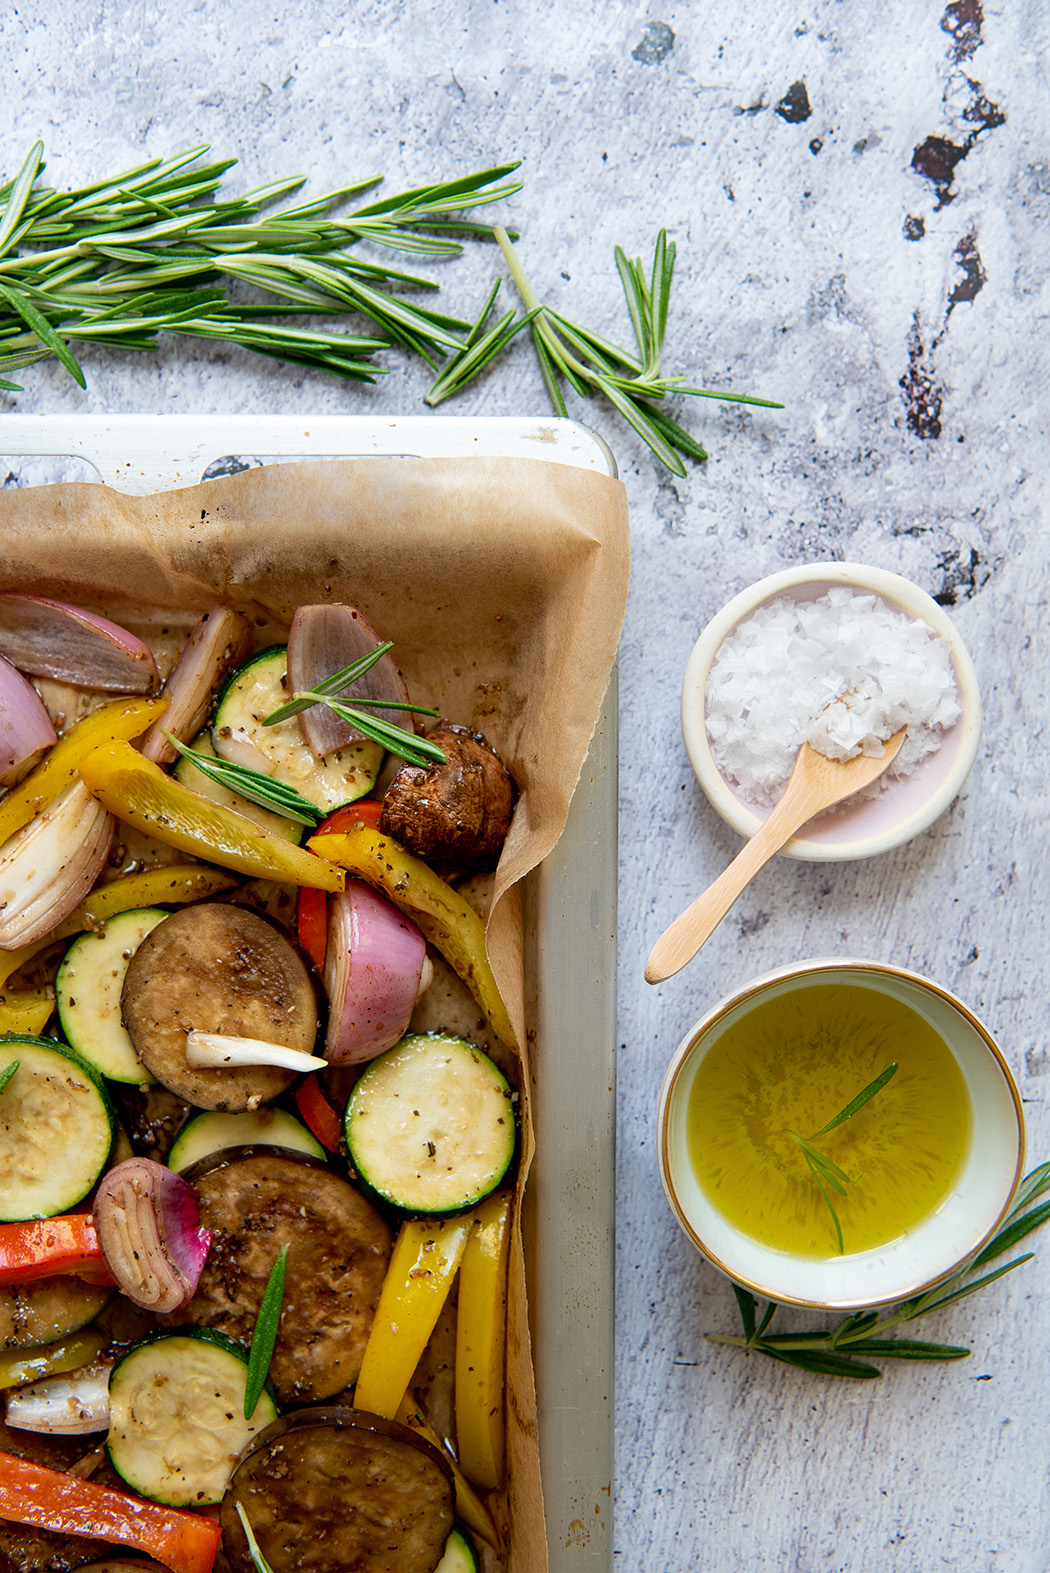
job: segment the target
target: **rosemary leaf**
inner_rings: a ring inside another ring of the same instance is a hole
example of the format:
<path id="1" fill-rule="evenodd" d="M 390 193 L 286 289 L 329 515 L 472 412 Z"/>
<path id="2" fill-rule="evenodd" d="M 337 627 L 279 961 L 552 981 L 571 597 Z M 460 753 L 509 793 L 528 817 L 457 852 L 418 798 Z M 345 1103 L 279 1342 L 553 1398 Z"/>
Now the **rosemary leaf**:
<path id="1" fill-rule="evenodd" d="M 43 346 L 58 358 L 82 388 L 87 388 L 84 374 L 69 348 L 54 330 L 48 320 L 25 296 L 21 296 L 6 284 L 0 281 L 0 300 L 5 300 L 23 320 Z"/>
<path id="2" fill-rule="evenodd" d="M 932 1304 L 925 1306 L 919 1314 L 924 1315 L 966 1298 L 1032 1259 L 1035 1254 L 1030 1252 L 1010 1262 L 1004 1266 L 972 1283 L 965 1286 L 936 1300 Z"/>
<path id="3" fill-rule="evenodd" d="M 908 1360 L 956 1360 L 970 1357 L 971 1351 L 967 1347 L 904 1339 L 870 1339 L 849 1344 L 850 1352 L 872 1358 L 885 1358 Z"/>
<path id="4" fill-rule="evenodd" d="M 861 1091 L 848 1105 L 812 1136 L 805 1140 L 812 1141 L 820 1138 L 848 1120 L 871 1100 L 892 1078 L 897 1073 L 898 1065 L 893 1063 Z"/>
<path id="5" fill-rule="evenodd" d="M 731 1284 L 740 1311 L 745 1337 L 749 1344 L 754 1337 L 756 1330 L 756 1302 L 753 1295 L 736 1284 Z"/>
<path id="6" fill-rule="evenodd" d="M 38 140 L 33 145 L 16 179 L 7 190 L 3 218 L 0 224 L 0 256 L 4 255 L 12 246 L 16 229 L 26 208 L 41 161 L 44 149 L 42 142 Z"/>
<path id="7" fill-rule="evenodd" d="M 781 1352 L 764 1343 L 753 1346 L 760 1352 L 780 1362 L 810 1373 L 864 1380 L 879 1378 L 882 1373 L 877 1367 L 829 1352 L 815 1352 L 803 1351 Z"/>
<path id="8" fill-rule="evenodd" d="M 1011 1249 L 1030 1232 L 1050 1219 L 1050 1201 L 1022 1216 L 1013 1218 L 1012 1222 L 1008 1223 L 973 1260 L 970 1267 L 977 1269 Z"/>
<path id="9" fill-rule="evenodd" d="M 244 1398 L 244 1415 L 247 1420 L 252 1418 L 266 1382 L 278 1332 L 282 1305 L 289 1247 L 287 1243 L 281 1248 L 271 1270 L 261 1299 L 251 1340 Z"/>
<path id="10" fill-rule="evenodd" d="M 6 1088 L 19 1068 L 20 1060 L 15 1060 L 0 1073 L 0 1094 Z"/>

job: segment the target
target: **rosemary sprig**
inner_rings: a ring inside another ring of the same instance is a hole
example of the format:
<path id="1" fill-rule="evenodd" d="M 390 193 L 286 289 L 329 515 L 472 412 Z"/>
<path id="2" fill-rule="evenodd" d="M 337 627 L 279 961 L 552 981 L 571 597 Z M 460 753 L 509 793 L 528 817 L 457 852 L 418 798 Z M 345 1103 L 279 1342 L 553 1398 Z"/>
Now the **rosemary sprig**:
<path id="1" fill-rule="evenodd" d="M 593 331 L 579 326 L 543 304 L 532 285 L 505 229 L 497 225 L 493 229 L 525 308 L 525 315 L 515 321 L 506 314 L 481 338 L 494 296 L 490 296 L 465 348 L 442 371 L 426 397 L 433 406 L 462 389 L 487 366 L 523 326 L 528 326 L 554 412 L 561 417 L 568 414 L 562 382 L 566 382 L 579 397 L 600 392 L 647 444 L 659 460 L 676 474 L 685 475 L 680 453 L 699 461 L 708 457 L 702 445 L 656 405 L 669 395 L 680 394 L 779 408 L 777 401 L 686 385 L 684 377 L 663 375 L 662 362 L 676 248 L 660 230 L 648 280 L 640 260 L 630 260 L 619 246 L 615 248 L 615 260 L 632 323 L 638 353 L 630 353 Z"/>
<path id="2" fill-rule="evenodd" d="M 1050 1219 L 1050 1200 L 1031 1207 L 1050 1191 L 1050 1162 L 1032 1171 L 1022 1182 L 999 1231 L 983 1249 L 948 1279 L 884 1312 L 854 1312 L 829 1329 L 808 1330 L 780 1335 L 767 1332 L 779 1307 L 768 1301 L 761 1322 L 757 1318 L 757 1301 L 749 1291 L 733 1284 L 743 1328 L 743 1336 L 706 1333 L 709 1342 L 752 1351 L 806 1372 L 866 1380 L 881 1376 L 880 1368 L 870 1363 L 873 1359 L 956 1360 L 968 1357 L 971 1351 L 964 1346 L 885 1336 L 904 1324 L 943 1309 L 974 1294 L 1032 1259 L 1034 1252 L 1026 1253 L 975 1279 L 971 1276 L 991 1261 L 1013 1249 L 1020 1240 Z"/>
<path id="3" fill-rule="evenodd" d="M 235 1501 L 236 1510 L 247 1541 L 249 1553 L 253 1566 L 257 1573 L 274 1573 L 271 1567 L 259 1546 L 251 1525 L 241 1501 Z"/>
<path id="4" fill-rule="evenodd" d="M 207 756 L 183 744 L 165 729 L 161 728 L 162 733 L 181 755 L 186 758 L 209 779 L 278 815 L 307 826 L 316 826 L 324 814 L 293 788 L 261 772 L 217 756 Z"/>
<path id="5" fill-rule="evenodd" d="M 164 161 L 155 159 L 101 182 L 64 192 L 42 185 L 43 144 L 37 141 L 14 180 L 0 186 L 0 388 L 20 390 L 2 375 L 53 355 L 83 387 L 85 374 L 70 344 L 100 342 L 125 350 L 153 350 L 162 331 L 218 340 L 356 380 L 371 381 L 384 370 L 371 362 L 376 352 L 396 342 L 434 366 L 459 352 L 472 324 L 392 293 L 408 287 L 421 295 L 439 289 L 434 279 L 360 259 L 352 249 L 364 241 L 389 250 L 447 259 L 463 252 L 453 233 L 491 238 L 489 228 L 457 218 L 462 210 L 502 200 L 521 188 L 508 179 L 518 164 L 505 164 L 375 201 L 347 213 L 332 212 L 382 179 L 375 175 L 259 218 L 258 214 L 302 187 L 304 176 L 276 180 L 233 199 L 219 195 L 223 177 L 235 160 L 204 163 L 204 144 Z M 361 314 L 376 323 L 382 336 L 288 328 L 272 320 L 293 309 L 300 316 Z M 266 304 L 240 299 L 243 286 L 265 292 Z"/>
<path id="6" fill-rule="evenodd" d="M 261 1299 L 251 1340 L 244 1400 L 244 1418 L 251 1420 L 266 1382 L 278 1332 L 282 1305 L 289 1247 L 287 1243 L 281 1247 L 270 1273 Z"/>
<path id="7" fill-rule="evenodd" d="M 384 719 L 366 714 L 364 710 L 372 708 L 408 712 L 437 717 L 441 712 L 432 708 L 396 701 L 361 698 L 348 705 L 334 698 L 370 670 L 392 647 L 391 641 L 384 641 L 355 662 L 324 679 L 314 689 L 295 692 L 290 700 L 264 718 L 263 726 L 279 724 L 320 702 L 371 740 L 379 743 L 389 752 L 413 764 L 423 766 L 447 762 L 446 756 L 439 746 Z"/>
<path id="8" fill-rule="evenodd" d="M 829 1210 L 834 1224 L 839 1254 L 844 1254 L 843 1237 L 839 1218 L 828 1191 L 829 1186 L 843 1197 L 847 1195 L 847 1186 L 857 1183 L 829 1158 L 813 1147 L 812 1143 L 830 1132 L 851 1118 L 884 1088 L 896 1073 L 898 1066 L 894 1062 L 870 1083 L 835 1116 L 810 1137 L 803 1137 L 794 1132 L 787 1132 L 792 1140 L 798 1145 Z"/>

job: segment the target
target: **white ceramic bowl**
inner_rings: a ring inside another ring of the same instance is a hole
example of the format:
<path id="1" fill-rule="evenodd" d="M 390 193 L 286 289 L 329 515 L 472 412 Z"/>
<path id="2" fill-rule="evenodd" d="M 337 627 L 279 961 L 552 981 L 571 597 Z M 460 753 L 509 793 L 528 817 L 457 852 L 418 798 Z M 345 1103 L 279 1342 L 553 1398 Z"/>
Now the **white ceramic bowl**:
<path id="1" fill-rule="evenodd" d="M 664 1190 L 681 1227 L 708 1259 L 736 1282 L 759 1296 L 786 1304 L 841 1311 L 895 1303 L 921 1292 L 952 1273 L 987 1242 L 1006 1214 L 1023 1169 L 1025 1140 L 1021 1098 L 1007 1064 L 989 1032 L 958 999 L 934 983 L 902 969 L 857 959 L 804 962 L 760 977 L 713 1008 L 683 1040 L 669 1068 L 662 1091 L 659 1114 L 659 1157 Z M 896 1240 L 872 1250 L 822 1258 L 796 1256 L 764 1245 L 736 1229 L 714 1206 L 698 1182 L 689 1154 L 689 1104 L 699 1065 L 721 1035 L 757 1005 L 816 983 L 859 984 L 886 994 L 917 1012 L 941 1035 L 962 1071 L 973 1109 L 970 1145 L 951 1191 L 935 1212 Z"/>
<path id="2" fill-rule="evenodd" d="M 706 729 L 705 699 L 709 672 L 718 650 L 736 626 L 766 602 L 784 594 L 800 600 L 814 600 L 834 585 L 845 585 L 880 596 L 887 603 L 926 623 L 948 640 L 962 708 L 961 719 L 944 733 L 940 748 L 904 777 L 889 780 L 878 796 L 834 808 L 804 827 L 781 851 L 797 859 L 833 861 L 872 856 L 902 844 L 930 826 L 957 796 L 975 760 L 981 732 L 981 700 L 974 666 L 952 622 L 930 596 L 905 578 L 884 570 L 850 563 L 825 562 L 789 569 L 758 582 L 732 599 L 703 630 L 687 663 L 682 692 L 682 728 L 689 760 L 706 795 L 721 817 L 743 836 L 752 837 L 770 811 L 753 805 L 717 769 L 712 755 Z"/>

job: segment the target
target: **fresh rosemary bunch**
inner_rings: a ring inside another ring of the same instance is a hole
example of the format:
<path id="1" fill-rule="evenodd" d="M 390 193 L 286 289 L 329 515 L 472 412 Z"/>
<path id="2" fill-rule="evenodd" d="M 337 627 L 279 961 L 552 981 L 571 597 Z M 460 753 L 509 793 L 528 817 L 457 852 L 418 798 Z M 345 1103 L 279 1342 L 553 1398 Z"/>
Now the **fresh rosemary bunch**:
<path id="1" fill-rule="evenodd" d="M 839 1254 L 844 1252 L 843 1237 L 840 1222 L 829 1192 L 829 1187 L 842 1196 L 847 1195 L 846 1186 L 857 1183 L 829 1158 L 811 1145 L 850 1119 L 886 1086 L 899 1068 L 894 1062 L 869 1084 L 836 1115 L 810 1137 L 802 1137 L 794 1131 L 787 1133 L 799 1148 L 831 1214 L 835 1230 Z"/>
<path id="2" fill-rule="evenodd" d="M 926 1292 L 885 1311 L 854 1312 L 830 1329 L 774 1334 L 769 1331 L 778 1306 L 769 1301 L 759 1321 L 755 1297 L 745 1289 L 733 1284 L 743 1326 L 743 1336 L 709 1333 L 705 1335 L 710 1342 L 752 1351 L 809 1373 L 856 1379 L 875 1379 L 883 1373 L 871 1360 L 955 1360 L 967 1357 L 971 1352 L 967 1347 L 885 1336 L 897 1327 L 961 1301 L 1032 1259 L 1030 1251 L 973 1280 L 972 1275 L 1014 1248 L 1021 1239 L 1050 1219 L 1050 1200 L 1033 1205 L 1050 1190 L 1050 1164 L 1042 1164 L 1023 1180 L 1001 1228 L 985 1247 L 953 1275 Z"/>
<path id="3" fill-rule="evenodd" d="M 522 328 L 528 325 L 552 407 L 559 417 L 568 414 L 562 382 L 583 398 L 600 392 L 670 470 L 679 475 L 686 474 L 679 453 L 700 461 L 707 458 L 706 449 L 659 406 L 668 395 L 689 395 L 781 409 L 777 401 L 686 385 L 683 377 L 665 375 L 661 369 L 676 250 L 661 228 L 648 281 L 640 260 L 630 260 L 619 246 L 615 248 L 615 260 L 631 318 L 637 349 L 633 354 L 591 330 L 577 325 L 540 302 L 505 229 L 496 225 L 495 233 L 526 311 L 520 318 L 511 310 L 487 328 L 498 285 L 492 290 L 463 348 L 447 362 L 426 397 L 433 406 L 460 391 L 479 374 Z"/>
<path id="4" fill-rule="evenodd" d="M 75 190 L 59 191 L 42 184 L 43 143 L 36 142 L 15 179 L 0 187 L 0 389 L 21 391 L 5 374 L 55 355 L 82 387 L 86 378 L 71 345 L 92 341 L 134 351 L 153 350 L 161 331 L 234 343 L 256 352 L 369 383 L 385 371 L 371 360 L 376 352 L 396 342 L 433 366 L 460 349 L 471 324 L 409 300 L 396 290 L 435 291 L 439 284 L 426 277 L 364 260 L 349 249 L 363 241 L 391 250 L 444 258 L 461 254 L 453 232 L 490 237 L 489 228 L 452 215 L 512 195 L 521 184 L 504 180 L 518 166 L 511 163 L 373 202 L 334 217 L 332 212 L 382 179 L 376 175 L 259 218 L 258 214 L 303 185 L 304 176 L 278 180 L 234 198 L 218 197 L 222 177 L 236 160 L 202 163 L 206 144 Z M 373 320 L 383 336 L 359 335 L 289 323 L 285 318 L 337 317 L 356 312 Z M 263 303 L 242 301 L 243 285 L 277 297 Z"/>

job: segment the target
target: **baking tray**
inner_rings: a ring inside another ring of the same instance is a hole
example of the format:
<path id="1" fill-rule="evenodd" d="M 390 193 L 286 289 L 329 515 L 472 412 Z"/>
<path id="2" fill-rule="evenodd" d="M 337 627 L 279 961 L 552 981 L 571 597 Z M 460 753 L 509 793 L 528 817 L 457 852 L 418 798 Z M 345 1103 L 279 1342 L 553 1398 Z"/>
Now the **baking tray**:
<path id="1" fill-rule="evenodd" d="M 614 1285 L 615 973 L 617 826 L 617 718 L 614 674 L 562 836 L 554 850 L 526 882 L 527 957 L 533 1049 L 532 1092 L 538 1148 L 525 1196 L 529 1297 L 538 1397 L 541 1467 L 551 1573 L 598 1573 L 612 1565 Z M 616 476 L 614 455 L 596 434 L 575 422 L 560 419 L 221 415 L 5 416 L 0 434 L 4 458 L 47 457 L 84 461 L 103 483 L 136 495 L 188 485 L 255 465 L 308 458 L 493 456 L 538 458 Z"/>

